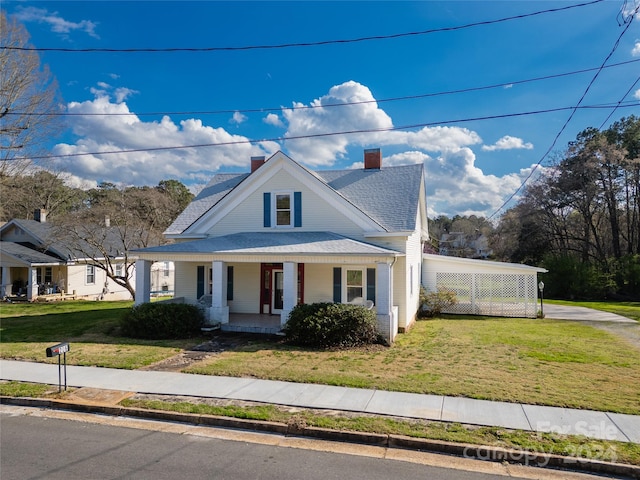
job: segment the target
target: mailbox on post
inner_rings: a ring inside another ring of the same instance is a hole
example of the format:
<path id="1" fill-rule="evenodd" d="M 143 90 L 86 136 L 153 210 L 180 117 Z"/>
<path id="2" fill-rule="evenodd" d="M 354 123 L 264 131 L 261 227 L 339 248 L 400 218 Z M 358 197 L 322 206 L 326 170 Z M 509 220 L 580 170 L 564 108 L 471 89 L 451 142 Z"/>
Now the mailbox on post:
<path id="1" fill-rule="evenodd" d="M 46 357 L 58 357 L 59 384 L 59 393 L 62 389 L 61 364 L 60 357 L 62 355 L 64 359 L 64 381 L 65 391 L 67 388 L 67 382 L 66 359 L 66 353 L 70 350 L 70 346 L 67 342 L 63 342 L 47 348 L 46 351 Z"/>

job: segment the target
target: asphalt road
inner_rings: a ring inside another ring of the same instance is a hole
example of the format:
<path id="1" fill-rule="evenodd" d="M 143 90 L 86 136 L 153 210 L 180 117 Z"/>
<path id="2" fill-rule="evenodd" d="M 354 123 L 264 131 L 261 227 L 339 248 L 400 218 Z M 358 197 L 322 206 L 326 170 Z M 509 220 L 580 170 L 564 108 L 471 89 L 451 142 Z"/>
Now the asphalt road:
<path id="1" fill-rule="evenodd" d="M 261 442 L 243 441 L 241 433 L 236 441 L 211 437 L 202 431 L 214 429 L 194 429 L 195 434 L 176 430 L 183 427 L 168 425 L 163 432 L 153 428 L 133 428 L 109 424 L 110 420 L 72 419 L 59 418 L 45 414 L 4 409 L 0 415 L 0 475 L 3 480 L 52 479 L 151 479 L 155 480 L 172 479 L 188 480 L 207 479 L 275 479 L 284 480 L 379 479 L 482 480 L 506 478 L 500 475 L 446 468 L 407 461 L 401 461 L 367 455 L 367 448 L 362 446 L 362 454 L 353 454 L 357 446 L 347 446 L 353 453 L 347 454 L 295 447 L 284 447 Z M 543 469 L 535 469 L 542 475 L 528 478 L 544 478 Z M 497 465 L 490 462 L 475 462 L 481 465 Z"/>

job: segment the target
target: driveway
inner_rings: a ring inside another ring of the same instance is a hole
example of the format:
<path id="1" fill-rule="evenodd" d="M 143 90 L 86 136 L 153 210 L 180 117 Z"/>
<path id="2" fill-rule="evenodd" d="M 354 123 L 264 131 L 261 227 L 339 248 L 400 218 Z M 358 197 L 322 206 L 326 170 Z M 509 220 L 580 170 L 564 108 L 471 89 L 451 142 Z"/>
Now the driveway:
<path id="1" fill-rule="evenodd" d="M 544 304 L 544 310 L 545 318 L 554 319 L 578 321 L 622 337 L 633 345 L 640 349 L 640 323 L 626 317 L 615 314 L 578 306 L 568 306 L 562 305 Z"/>

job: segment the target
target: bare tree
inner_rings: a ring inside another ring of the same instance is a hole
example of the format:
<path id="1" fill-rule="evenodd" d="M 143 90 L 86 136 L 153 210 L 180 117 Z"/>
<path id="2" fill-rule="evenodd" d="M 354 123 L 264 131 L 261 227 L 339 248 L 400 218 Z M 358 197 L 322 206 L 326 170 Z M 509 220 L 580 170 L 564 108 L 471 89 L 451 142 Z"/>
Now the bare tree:
<path id="1" fill-rule="evenodd" d="M 8 20 L 5 11 L 0 11 L 0 188 L 3 184 L 3 179 L 21 173 L 32 164 L 30 158 L 45 152 L 46 144 L 61 127 L 60 118 L 54 114 L 61 112 L 63 107 L 60 97 L 57 83 L 46 66 L 42 67 L 37 52 L 22 49 L 28 46 L 29 36 L 25 28 L 14 20 Z"/>
<path id="2" fill-rule="evenodd" d="M 162 244 L 166 242 L 162 234 L 178 212 L 186 206 L 192 196 L 184 185 L 175 180 L 161 181 L 158 187 L 131 187 L 119 189 L 111 183 L 102 183 L 99 187 L 88 192 L 87 208 L 66 215 L 57 222 L 57 231 L 56 240 L 67 245 L 74 255 L 88 261 L 97 268 L 104 270 L 108 278 L 135 296 L 135 287 L 131 283 L 136 259 L 135 250 L 141 248 Z"/>

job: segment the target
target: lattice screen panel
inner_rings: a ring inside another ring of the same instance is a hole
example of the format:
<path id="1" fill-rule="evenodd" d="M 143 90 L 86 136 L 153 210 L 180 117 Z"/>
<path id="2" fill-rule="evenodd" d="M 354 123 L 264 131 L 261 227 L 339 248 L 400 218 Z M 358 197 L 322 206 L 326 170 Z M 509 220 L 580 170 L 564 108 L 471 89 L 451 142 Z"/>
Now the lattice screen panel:
<path id="1" fill-rule="evenodd" d="M 537 314 L 537 288 L 535 275 L 513 274 L 461 273 L 437 272 L 436 277 L 436 285 L 424 285 L 429 290 L 447 289 L 456 292 L 457 304 L 448 309 L 443 313 L 483 315 L 511 317 L 526 317 L 535 318 Z"/>

